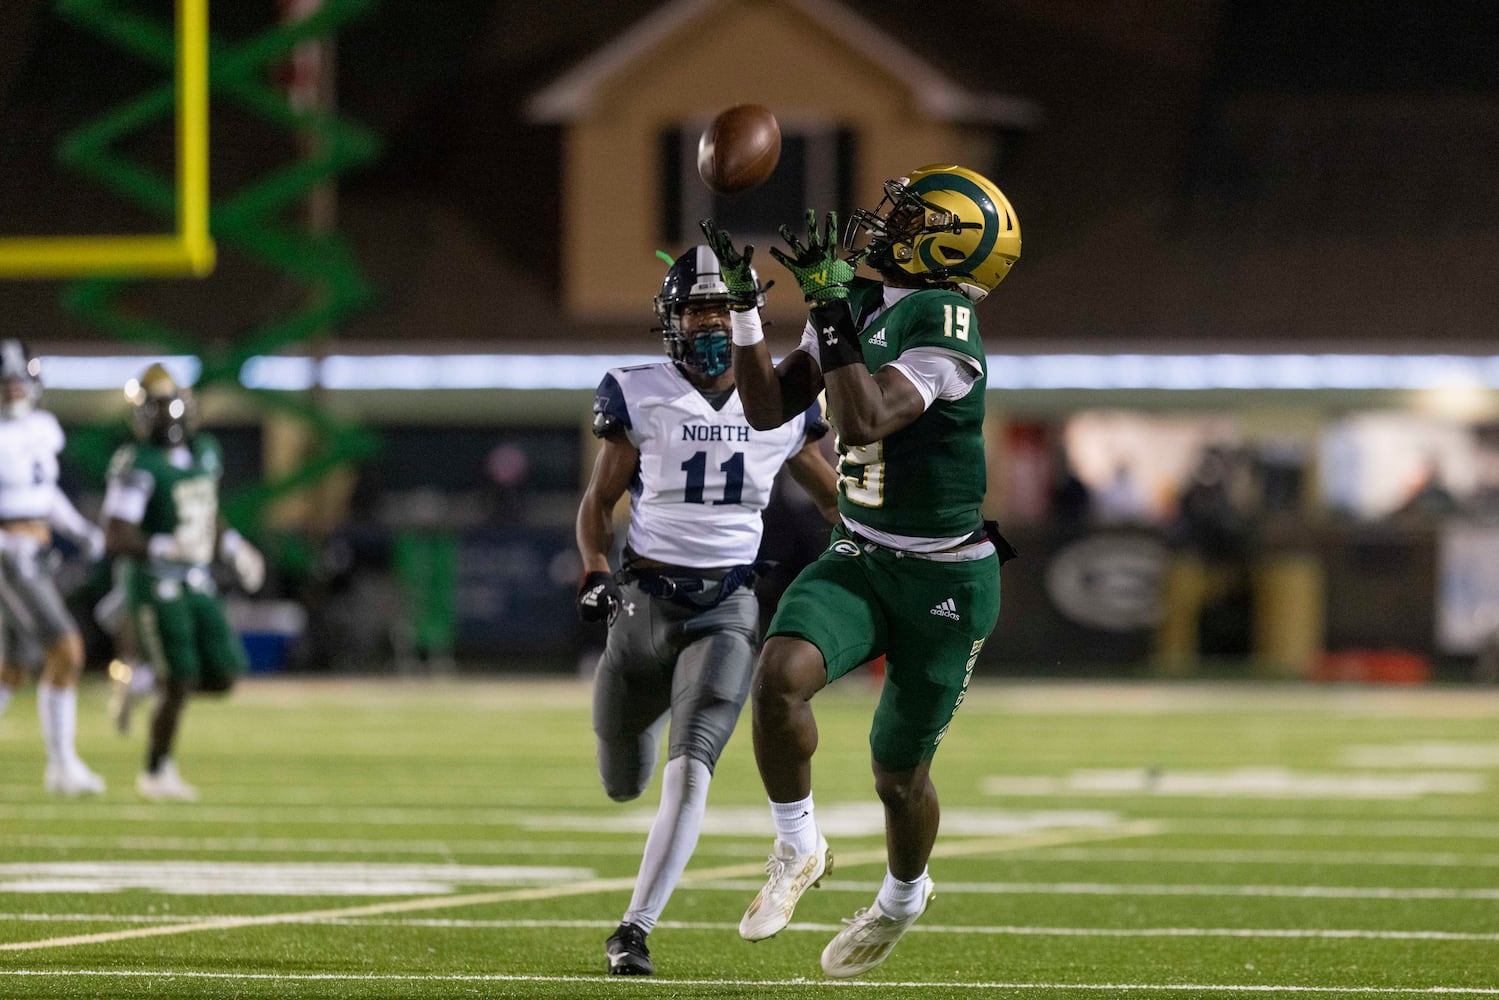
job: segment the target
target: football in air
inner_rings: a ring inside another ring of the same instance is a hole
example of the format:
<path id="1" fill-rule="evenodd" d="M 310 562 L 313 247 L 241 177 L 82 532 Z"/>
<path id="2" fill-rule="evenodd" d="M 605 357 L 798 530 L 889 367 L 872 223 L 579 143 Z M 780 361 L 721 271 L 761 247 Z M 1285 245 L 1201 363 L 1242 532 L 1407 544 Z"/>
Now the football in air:
<path id="1" fill-rule="evenodd" d="M 742 104 L 727 109 L 714 118 L 700 138 L 698 150 L 698 167 L 701 178 L 710 189 L 721 195 L 739 195 L 753 190 L 767 181 L 777 165 L 781 150 L 781 133 L 775 116 L 766 108 L 757 104 Z"/>

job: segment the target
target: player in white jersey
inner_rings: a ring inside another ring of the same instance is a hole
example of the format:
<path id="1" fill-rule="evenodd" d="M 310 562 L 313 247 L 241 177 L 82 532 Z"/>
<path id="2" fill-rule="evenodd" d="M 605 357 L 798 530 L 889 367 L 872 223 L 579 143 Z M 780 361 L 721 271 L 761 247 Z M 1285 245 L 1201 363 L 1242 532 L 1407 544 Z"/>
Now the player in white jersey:
<path id="1" fill-rule="evenodd" d="M 47 557 L 54 531 L 72 540 L 91 561 L 103 555 L 103 532 L 83 518 L 58 487 L 58 459 L 65 437 L 54 415 L 36 407 L 41 395 L 40 364 L 18 339 L 0 339 L 0 583 L 6 591 L 3 614 L 15 657 L 4 655 L 0 700 L 7 702 L 20 680 L 21 648 L 32 643 L 41 650 L 41 671 L 37 699 L 40 725 L 47 756 L 45 786 L 49 792 L 71 796 L 102 793 L 105 782 L 79 758 L 75 748 L 77 685 L 84 663 L 84 647 L 80 632 L 56 587 Z"/>
<path id="2" fill-rule="evenodd" d="M 752 590 L 764 510 L 776 475 L 785 465 L 831 522 L 836 516 L 835 476 L 816 443 L 827 431 L 816 404 L 780 427 L 763 432 L 751 429 L 735 388 L 729 332 L 728 299 L 716 256 L 700 245 L 671 264 L 655 304 L 670 362 L 610 370 L 595 395 L 593 431 L 603 442 L 577 515 L 576 534 L 585 573 L 577 601 L 583 620 L 609 622 L 608 641 L 595 675 L 593 718 L 600 775 L 609 798 L 623 802 L 639 797 L 649 782 L 668 717 L 671 730 L 660 801 L 628 909 L 606 946 L 610 974 L 651 975 L 655 971 L 646 943 L 697 842 L 712 772 L 748 694 L 758 636 L 758 608 Z M 619 574 L 610 571 L 609 557 L 614 545 L 613 510 L 628 489 L 631 516 Z"/>

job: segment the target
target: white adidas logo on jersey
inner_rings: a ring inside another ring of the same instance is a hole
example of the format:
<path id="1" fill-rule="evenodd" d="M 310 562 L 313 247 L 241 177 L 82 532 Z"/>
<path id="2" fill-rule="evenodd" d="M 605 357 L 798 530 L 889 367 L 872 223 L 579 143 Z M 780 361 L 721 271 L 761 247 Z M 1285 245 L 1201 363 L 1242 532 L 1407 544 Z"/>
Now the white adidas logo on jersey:
<path id="1" fill-rule="evenodd" d="M 955 601 L 951 598 L 947 598 L 931 609 L 930 614 L 947 618 L 956 621 L 961 620 L 956 608 Z"/>
<path id="2" fill-rule="evenodd" d="M 888 347 L 885 335 L 885 328 L 882 327 L 871 336 L 868 341 L 869 346 Z"/>

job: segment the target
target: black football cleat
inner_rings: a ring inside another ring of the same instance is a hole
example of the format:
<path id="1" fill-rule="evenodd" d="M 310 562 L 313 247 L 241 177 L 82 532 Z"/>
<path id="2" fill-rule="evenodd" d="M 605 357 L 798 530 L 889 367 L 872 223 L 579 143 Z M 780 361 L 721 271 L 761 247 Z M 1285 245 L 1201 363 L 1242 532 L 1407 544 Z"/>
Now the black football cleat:
<path id="1" fill-rule="evenodd" d="M 612 975 L 634 975 L 649 976 L 655 973 L 646 943 L 647 932 L 637 925 L 623 922 L 606 941 L 606 954 L 608 962 L 608 972 Z"/>

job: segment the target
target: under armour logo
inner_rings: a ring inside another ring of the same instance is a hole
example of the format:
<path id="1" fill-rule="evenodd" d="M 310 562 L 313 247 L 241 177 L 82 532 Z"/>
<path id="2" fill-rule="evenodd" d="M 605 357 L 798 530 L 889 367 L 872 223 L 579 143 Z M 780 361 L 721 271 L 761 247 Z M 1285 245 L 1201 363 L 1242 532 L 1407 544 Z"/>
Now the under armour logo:
<path id="1" fill-rule="evenodd" d="M 836 333 L 836 327 L 830 326 L 822 329 L 822 334 L 824 339 L 827 344 L 832 345 L 836 344 L 838 340 Z"/>
<path id="2" fill-rule="evenodd" d="M 636 606 L 634 602 L 623 602 L 622 608 L 628 616 L 634 617 Z"/>

